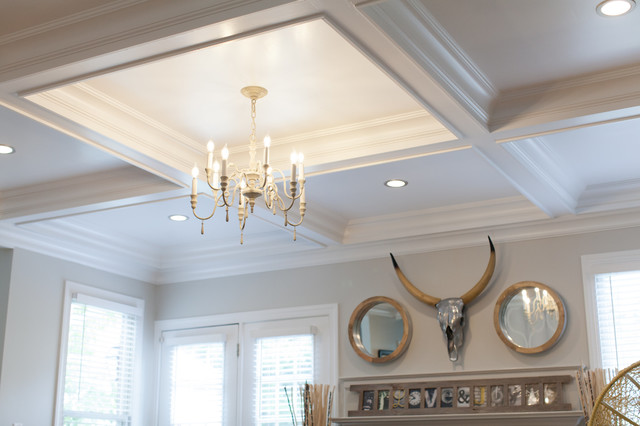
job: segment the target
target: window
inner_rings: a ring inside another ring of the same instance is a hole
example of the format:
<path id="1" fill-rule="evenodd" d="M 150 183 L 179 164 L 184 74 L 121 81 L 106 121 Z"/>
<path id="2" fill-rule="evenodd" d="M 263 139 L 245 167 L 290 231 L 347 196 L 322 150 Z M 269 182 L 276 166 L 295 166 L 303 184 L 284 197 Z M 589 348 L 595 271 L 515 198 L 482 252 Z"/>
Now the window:
<path id="1" fill-rule="evenodd" d="M 240 424 L 245 425 L 280 426 L 292 424 L 287 395 L 296 405 L 299 420 L 301 411 L 298 386 L 310 383 L 335 384 L 337 373 L 337 305 L 320 305 L 296 308 L 228 314 L 205 317 L 160 321 L 156 322 L 156 335 L 159 339 L 160 373 L 160 385 L 157 404 L 158 425 L 184 426 L 189 425 L 234 426 Z M 220 351 L 224 344 L 224 354 Z"/>
<path id="2" fill-rule="evenodd" d="M 609 368 L 622 369 L 637 361 L 640 357 L 640 309 L 640 271 L 623 272 L 599 274 L 595 275 L 595 287 L 601 359 L 603 368 Z"/>
<path id="3" fill-rule="evenodd" d="M 583 270 L 591 367 L 623 369 L 640 358 L 640 311 L 638 307 L 640 303 L 640 251 L 632 251 L 599 255 L 582 256 Z"/>
<path id="4" fill-rule="evenodd" d="M 143 301 L 125 296 L 73 283 L 67 283 L 66 289 L 64 321 L 61 348 L 56 425 L 126 426 L 138 423 L 136 416 L 137 368 L 139 360 L 139 343 L 142 331 Z"/>
<path id="5" fill-rule="evenodd" d="M 299 403 L 299 390 L 301 385 L 314 382 L 314 335 L 310 334 L 289 335 L 259 338 L 254 341 L 255 380 L 254 403 L 256 424 L 278 426 L 284 424 L 291 425 L 291 416 L 289 403 L 295 404 L 296 417 L 301 418 L 302 409 Z"/>
<path id="6" fill-rule="evenodd" d="M 238 325 L 226 325 L 182 330 L 166 331 L 162 333 L 161 375 L 160 392 L 162 400 L 159 409 L 159 425 L 181 426 L 194 425 L 221 426 L 235 424 L 235 397 L 237 366 L 237 345 Z"/>
<path id="7" fill-rule="evenodd" d="M 248 403 L 244 413 L 244 424 L 277 426 L 292 425 L 292 417 L 289 406 L 290 401 L 294 406 L 297 419 L 301 418 L 300 386 L 306 383 L 314 383 L 331 384 L 328 366 L 330 358 L 329 320 L 325 317 L 304 317 L 295 319 L 250 323 L 245 325 L 244 345 L 247 351 L 245 362 L 245 399 Z"/>

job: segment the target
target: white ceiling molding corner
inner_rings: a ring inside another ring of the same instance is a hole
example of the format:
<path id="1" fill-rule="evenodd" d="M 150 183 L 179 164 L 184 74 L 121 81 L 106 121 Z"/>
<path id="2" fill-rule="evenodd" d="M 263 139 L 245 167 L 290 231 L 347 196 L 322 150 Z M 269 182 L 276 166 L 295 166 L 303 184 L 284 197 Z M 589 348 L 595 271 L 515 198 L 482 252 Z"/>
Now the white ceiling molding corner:
<path id="1" fill-rule="evenodd" d="M 566 208 L 575 213 L 580 195 L 585 188 L 584 184 L 567 173 L 567 165 L 558 163 L 558 159 L 545 143 L 544 141 L 538 138 L 531 138 L 507 143 L 499 145 L 516 158 L 529 173 L 537 177 L 537 180 L 548 187 L 549 199 L 557 199 L 561 200 Z"/>
<path id="2" fill-rule="evenodd" d="M 367 3 L 358 7 L 419 64 L 460 102 L 479 123 L 488 128 L 491 104 L 497 96 L 497 92 L 490 82 L 482 72 L 437 22 L 420 2 L 412 1 L 384 1 L 382 2 Z"/>

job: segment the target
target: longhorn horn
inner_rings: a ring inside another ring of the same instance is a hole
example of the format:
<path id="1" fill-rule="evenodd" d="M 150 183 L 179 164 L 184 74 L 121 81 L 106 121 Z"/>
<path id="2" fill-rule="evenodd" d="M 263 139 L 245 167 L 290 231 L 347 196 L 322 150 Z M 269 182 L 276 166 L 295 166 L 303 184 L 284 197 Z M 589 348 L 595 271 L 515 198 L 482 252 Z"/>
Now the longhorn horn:
<path id="1" fill-rule="evenodd" d="M 434 306 L 442 300 L 440 298 L 436 298 L 425 293 L 421 291 L 417 288 L 408 280 L 399 267 L 392 253 L 390 253 L 394 268 L 397 275 L 401 282 L 408 291 L 412 295 L 416 298 L 424 303 L 436 307 Z"/>
<path id="2" fill-rule="evenodd" d="M 496 260 L 495 249 L 490 236 L 488 236 L 490 247 L 491 252 L 489 262 L 485 271 L 483 275 L 476 285 L 471 289 L 463 295 L 462 294 L 461 298 L 465 306 L 466 305 L 474 300 L 485 288 L 488 284 L 493 274 L 495 267 Z"/>

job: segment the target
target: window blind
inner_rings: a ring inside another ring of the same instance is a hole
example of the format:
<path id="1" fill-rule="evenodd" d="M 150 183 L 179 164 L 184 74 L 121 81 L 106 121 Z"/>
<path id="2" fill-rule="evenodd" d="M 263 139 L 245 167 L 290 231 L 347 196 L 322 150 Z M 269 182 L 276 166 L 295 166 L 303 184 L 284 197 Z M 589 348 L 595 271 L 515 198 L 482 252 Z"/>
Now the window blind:
<path id="1" fill-rule="evenodd" d="M 595 287 L 598 325 L 602 363 L 602 368 L 614 368 L 621 369 L 638 360 L 640 355 L 640 271 L 630 271 L 595 275 Z"/>
<path id="2" fill-rule="evenodd" d="M 278 336 L 257 338 L 254 345 L 255 375 L 256 381 L 254 389 L 255 424 L 273 426 L 290 425 L 292 420 L 285 388 L 289 394 L 289 400 L 294 403 L 297 419 L 301 420 L 301 406 L 299 394 L 299 388 L 306 383 L 312 383 L 314 379 L 314 338 L 313 334 Z"/>
<path id="3" fill-rule="evenodd" d="M 169 364 L 171 379 L 170 399 L 171 403 L 170 416 L 170 425 L 175 426 L 186 426 L 190 425 L 207 426 L 218 426 L 223 424 L 224 403 L 223 398 L 224 393 L 225 341 L 174 346 L 170 352 Z"/>
<path id="4" fill-rule="evenodd" d="M 134 369 L 137 321 L 139 317 L 131 313 L 108 309 L 73 300 L 70 306 L 70 310 L 64 385 L 63 418 L 63 425 L 104 425 L 123 426 L 131 424 L 134 380 Z"/>

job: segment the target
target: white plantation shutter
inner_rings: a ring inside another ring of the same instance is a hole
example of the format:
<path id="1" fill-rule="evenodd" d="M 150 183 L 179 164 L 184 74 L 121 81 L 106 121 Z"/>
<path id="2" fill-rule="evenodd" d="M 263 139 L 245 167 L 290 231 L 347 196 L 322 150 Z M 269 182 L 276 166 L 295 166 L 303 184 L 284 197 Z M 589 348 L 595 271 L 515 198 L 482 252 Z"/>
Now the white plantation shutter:
<path id="1" fill-rule="evenodd" d="M 600 346 L 603 368 L 616 368 L 621 369 L 640 359 L 640 271 L 630 271 L 595 275 L 595 294 L 597 310 L 597 318 L 600 342 Z"/>
<path id="2" fill-rule="evenodd" d="M 219 426 L 235 424 L 234 401 L 236 385 L 237 363 L 237 339 L 238 329 L 237 325 L 197 328 L 163 332 L 162 343 L 159 425 L 182 426 Z"/>
<path id="3" fill-rule="evenodd" d="M 291 335 L 255 338 L 254 357 L 255 384 L 254 393 L 255 423 L 259 425 L 279 426 L 292 424 L 292 419 L 288 403 L 290 401 L 295 404 L 298 423 L 301 419 L 301 411 L 299 393 L 300 386 L 306 383 L 314 383 L 314 334 Z M 287 399 L 285 388 L 289 394 Z"/>
<path id="4" fill-rule="evenodd" d="M 222 425 L 223 419 L 224 352 L 225 348 L 225 342 L 216 342 L 176 346 L 172 348 L 170 362 L 172 387 L 170 392 L 171 404 L 171 424 L 176 426 L 196 424 L 201 425 Z"/>
<path id="5" fill-rule="evenodd" d="M 132 424 L 133 414 L 134 386 L 137 334 L 141 313 L 140 308 L 79 294 L 72 300 L 69 307 L 68 328 L 64 374 L 63 425 L 104 425 L 123 426 Z"/>

